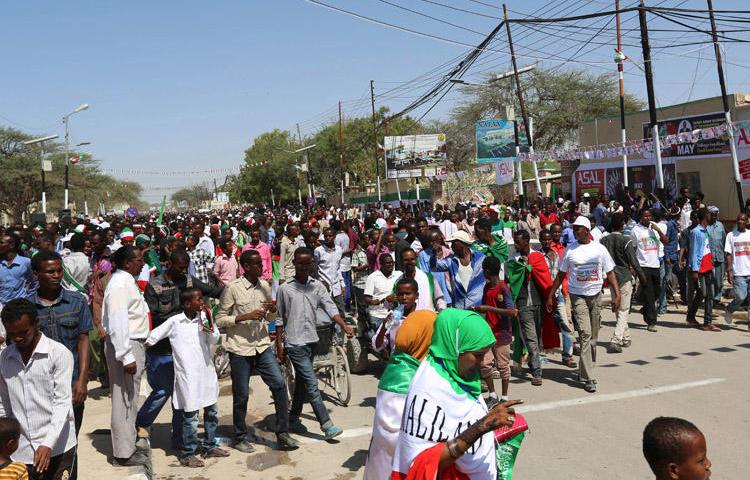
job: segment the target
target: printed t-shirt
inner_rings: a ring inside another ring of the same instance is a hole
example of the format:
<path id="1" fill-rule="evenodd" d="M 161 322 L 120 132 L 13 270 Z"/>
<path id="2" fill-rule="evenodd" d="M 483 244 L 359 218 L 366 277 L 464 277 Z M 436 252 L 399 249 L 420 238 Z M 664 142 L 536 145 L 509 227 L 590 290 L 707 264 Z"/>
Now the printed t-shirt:
<path id="1" fill-rule="evenodd" d="M 659 239 L 658 234 L 649 228 L 637 223 L 633 228 L 631 233 L 636 245 L 636 255 L 640 266 L 650 268 L 660 268 L 659 255 Z"/>
<path id="2" fill-rule="evenodd" d="M 601 291 L 605 274 L 613 270 L 615 266 L 614 262 L 606 248 L 598 242 L 590 242 L 586 244 L 577 243 L 569 246 L 566 250 L 560 265 L 560 271 L 568 273 L 568 279 L 569 293 L 581 296 L 595 296 Z"/>
<path id="3" fill-rule="evenodd" d="M 728 233 L 725 243 L 725 252 L 732 255 L 733 261 L 733 273 L 737 276 L 750 276 L 750 229 L 743 232 L 735 231 Z"/>

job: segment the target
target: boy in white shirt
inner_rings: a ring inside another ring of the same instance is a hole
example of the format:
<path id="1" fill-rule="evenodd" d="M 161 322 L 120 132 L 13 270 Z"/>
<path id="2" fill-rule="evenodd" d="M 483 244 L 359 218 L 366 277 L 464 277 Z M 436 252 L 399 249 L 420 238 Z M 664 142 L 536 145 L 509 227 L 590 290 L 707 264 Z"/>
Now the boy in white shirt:
<path id="1" fill-rule="evenodd" d="M 215 435 L 218 422 L 217 402 L 218 398 L 218 380 L 212 361 L 211 346 L 217 344 L 220 338 L 220 333 L 206 309 L 200 289 L 188 288 L 180 292 L 180 302 L 183 308 L 183 313 L 171 317 L 150 333 L 145 346 L 150 347 L 165 338 L 169 338 L 172 348 L 175 374 L 174 379 L 174 391 L 172 398 L 174 409 L 182 411 L 183 421 L 183 433 L 180 463 L 184 466 L 195 468 L 203 467 L 205 463 L 196 456 L 198 449 L 197 429 L 200 409 L 204 410 L 204 437 L 201 445 L 203 458 L 226 457 L 230 454 L 219 447 Z"/>
<path id="2" fill-rule="evenodd" d="M 649 332 L 656 332 L 657 314 L 656 303 L 660 297 L 661 285 L 660 262 L 660 255 L 663 255 L 663 245 L 667 244 L 668 240 L 665 234 L 653 220 L 652 211 L 643 208 L 639 215 L 640 222 L 632 228 L 631 235 L 636 246 L 636 256 L 647 282 L 641 286 L 644 296 L 642 313 Z"/>
<path id="3" fill-rule="evenodd" d="M 732 324 L 732 312 L 740 308 L 750 293 L 750 230 L 747 229 L 748 217 L 745 213 L 740 213 L 737 218 L 736 229 L 729 233 L 726 238 L 725 243 L 727 278 L 729 284 L 733 286 L 734 294 L 734 298 L 730 304 L 726 306 L 725 315 L 725 320 L 727 324 Z M 747 328 L 750 329 L 750 323 Z"/>

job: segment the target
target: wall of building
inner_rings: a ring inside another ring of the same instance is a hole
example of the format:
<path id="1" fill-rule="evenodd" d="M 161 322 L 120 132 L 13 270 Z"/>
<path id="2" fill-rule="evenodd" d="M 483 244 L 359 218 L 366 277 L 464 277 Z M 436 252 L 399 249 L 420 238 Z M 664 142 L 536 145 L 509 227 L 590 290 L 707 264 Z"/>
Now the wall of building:
<path id="1" fill-rule="evenodd" d="M 731 155 L 690 159 L 676 158 L 676 177 L 678 189 L 684 186 L 694 189 L 692 180 L 699 180 L 699 189 L 705 193 L 707 203 L 718 206 L 722 219 L 734 219 L 739 211 Z M 583 147 L 596 145 L 620 143 L 621 135 L 619 115 L 607 117 L 601 117 L 583 124 L 580 133 L 580 144 Z M 657 120 L 661 120 L 723 111 L 722 97 L 713 97 L 657 109 Z M 626 131 L 628 140 L 643 139 L 643 123 L 649 122 L 649 111 L 632 112 L 626 115 Z M 733 121 L 750 119 L 750 94 L 736 93 L 729 96 L 730 109 Z M 603 159 L 591 160 L 581 159 L 581 165 L 616 160 L 617 157 Z M 750 187 L 745 186 L 743 190 L 745 198 L 750 198 Z"/>

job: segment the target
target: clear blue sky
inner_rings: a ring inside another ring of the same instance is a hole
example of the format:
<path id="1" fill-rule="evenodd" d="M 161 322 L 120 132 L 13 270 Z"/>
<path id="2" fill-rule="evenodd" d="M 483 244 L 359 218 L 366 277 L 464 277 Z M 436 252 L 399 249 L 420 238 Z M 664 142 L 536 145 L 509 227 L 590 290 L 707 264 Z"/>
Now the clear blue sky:
<path id="1" fill-rule="evenodd" d="M 421 37 L 369 23 L 298 0 L 193 1 L 48 1 L 4 2 L 0 42 L 4 69 L 0 77 L 0 123 L 36 134 L 63 133 L 60 117 L 83 102 L 92 108 L 74 116 L 71 122 L 72 142 L 92 141 L 89 151 L 102 161 L 103 168 L 139 168 L 153 170 L 194 170 L 238 165 L 255 135 L 274 128 L 291 129 L 297 121 L 303 123 L 303 133 L 312 133 L 321 122 L 336 116 L 335 102 L 345 100 L 344 115 L 369 114 L 369 79 L 375 79 L 377 94 L 405 82 L 465 52 L 468 48 Z M 454 23 L 476 33 L 418 16 L 378 0 L 322 0 L 333 5 L 416 30 L 474 45 L 497 23 L 490 17 L 501 13 L 480 3 L 495 4 L 495 0 L 435 0 L 473 13 L 453 11 L 422 0 L 388 0 L 393 3 Z M 660 106 L 688 99 L 695 78 L 691 99 L 718 94 L 712 49 L 699 46 L 656 52 L 655 73 Z M 542 65 L 557 66 L 582 45 L 560 30 L 547 30 L 563 38 L 554 38 L 516 26 L 522 65 L 533 62 L 535 57 L 548 58 Z M 552 2 L 536 0 L 508 0 L 510 10 L 528 14 L 542 7 L 550 9 L 543 16 L 576 14 L 605 9 L 615 2 L 563 0 Z M 729 60 L 743 65 L 729 65 L 730 91 L 750 89 L 750 49 L 746 45 L 728 44 Z M 147 189 L 145 199 L 155 201 L 163 192 L 148 188 L 180 186 L 224 176 L 127 177 L 140 181 Z M 589 44 L 581 54 L 592 72 L 613 72 L 612 46 Z M 506 71 L 510 60 L 502 52 L 484 56 L 466 78 L 481 80 L 484 71 Z M 628 65 L 627 90 L 645 97 L 643 77 L 634 65 Z M 397 109 L 424 90 L 412 87 L 381 101 Z M 705 9 L 704 1 L 664 0 L 662 5 Z M 460 96 L 452 95 L 430 115 L 444 117 Z M 720 0 L 715 8 L 748 8 L 742 0 Z M 654 34 L 656 46 L 678 41 L 673 33 Z M 614 33 L 614 22 L 595 41 L 610 44 Z M 606 24 L 606 20 L 586 22 L 592 34 Z M 640 62 L 640 48 L 625 47 L 626 54 Z M 508 50 L 505 41 L 492 45 L 500 52 Z M 629 18 L 625 28 L 637 28 L 637 20 Z"/>

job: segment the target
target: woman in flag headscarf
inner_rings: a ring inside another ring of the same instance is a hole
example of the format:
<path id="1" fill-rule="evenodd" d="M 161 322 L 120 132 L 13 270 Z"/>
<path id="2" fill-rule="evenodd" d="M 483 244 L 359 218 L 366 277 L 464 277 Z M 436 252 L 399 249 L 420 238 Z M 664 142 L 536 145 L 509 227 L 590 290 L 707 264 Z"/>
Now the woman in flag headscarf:
<path id="1" fill-rule="evenodd" d="M 405 312 L 409 312 L 398 329 L 395 340 L 395 349 L 381 377 L 377 390 L 375 416 L 373 422 L 373 431 L 364 476 L 364 480 L 381 480 L 389 478 L 391 474 L 393 457 L 398 439 L 400 426 L 409 385 L 420 364 L 428 353 L 433 332 L 433 327 L 437 314 L 431 310 L 415 310 L 418 294 L 416 281 L 412 279 L 401 279 L 397 285 L 397 293 L 399 304 L 404 305 Z"/>
<path id="2" fill-rule="evenodd" d="M 429 353 L 414 375 L 406 398 L 392 470 L 392 479 L 420 480 L 447 479 L 496 480 L 497 471 L 494 430 L 515 423 L 513 406 L 520 401 L 501 402 L 489 412 L 481 394 L 480 368 L 485 354 L 496 340 L 487 322 L 476 312 L 449 308 L 441 312 L 436 319 Z"/>

